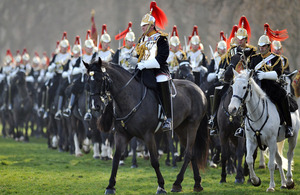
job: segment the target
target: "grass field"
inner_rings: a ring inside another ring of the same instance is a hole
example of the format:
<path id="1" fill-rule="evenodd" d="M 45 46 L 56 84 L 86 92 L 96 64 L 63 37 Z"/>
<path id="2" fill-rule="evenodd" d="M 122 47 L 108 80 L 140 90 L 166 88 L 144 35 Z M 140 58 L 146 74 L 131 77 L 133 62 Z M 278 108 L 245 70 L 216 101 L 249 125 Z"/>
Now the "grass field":
<path id="1" fill-rule="evenodd" d="M 104 194 L 105 188 L 108 184 L 111 168 L 111 161 L 104 161 L 93 159 L 91 153 L 80 157 L 76 157 L 65 152 L 59 152 L 56 150 L 48 149 L 45 138 L 31 138 L 29 143 L 17 142 L 10 138 L 6 138 L 0 137 L 0 194 Z M 120 167 L 117 175 L 116 194 L 155 194 L 157 186 L 155 173 L 148 161 L 138 157 L 138 163 L 139 167 L 135 169 L 130 168 L 131 158 L 127 158 L 124 166 Z M 262 170 L 257 169 L 258 162 L 256 165 L 256 172 L 262 181 L 262 185 L 258 187 L 247 184 L 240 185 L 234 184 L 235 175 L 227 175 L 227 183 L 223 184 L 219 184 L 221 171 L 220 167 L 216 169 L 209 168 L 201 172 L 203 190 L 202 194 L 265 194 L 269 184 L 269 173 L 268 169 Z M 280 189 L 280 179 L 279 172 L 275 170 L 276 194 L 300 194 L 300 147 L 298 146 L 295 152 L 295 157 L 294 170 L 293 174 L 295 183 L 295 189 L 290 190 L 284 189 Z M 161 170 L 165 180 L 165 188 L 169 194 L 170 190 L 182 163 L 178 162 L 178 168 L 167 167 L 164 163 L 165 155 L 160 160 Z M 183 190 L 180 194 L 193 194 L 193 181 L 192 170 L 188 168 L 185 175 L 185 178 L 182 184 Z"/>

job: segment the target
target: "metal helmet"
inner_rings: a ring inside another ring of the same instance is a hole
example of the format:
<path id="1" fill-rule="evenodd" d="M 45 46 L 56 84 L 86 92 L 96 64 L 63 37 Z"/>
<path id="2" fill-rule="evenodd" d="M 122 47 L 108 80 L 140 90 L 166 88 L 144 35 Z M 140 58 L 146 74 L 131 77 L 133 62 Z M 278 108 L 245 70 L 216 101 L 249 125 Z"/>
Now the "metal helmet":
<path id="1" fill-rule="evenodd" d="M 12 62 L 14 61 L 12 60 L 14 60 L 11 52 L 9 48 L 6 53 L 5 59 L 5 63 L 8 64 Z"/>
<path id="2" fill-rule="evenodd" d="M 41 60 L 41 64 L 45 66 L 48 66 L 49 64 L 49 59 L 46 53 L 47 52 L 43 52 L 43 56 Z"/>
<path id="3" fill-rule="evenodd" d="M 234 38 L 231 38 L 230 44 L 231 48 L 233 46 L 237 46 L 238 44 L 238 42 L 237 37 L 232 37 Z"/>
<path id="4" fill-rule="evenodd" d="M 236 37 L 240 40 L 246 38 L 248 39 L 248 36 L 250 39 L 251 34 L 251 30 L 250 25 L 246 17 L 244 16 L 242 16 L 239 21 L 237 33 L 236 32 Z"/>
<path id="5" fill-rule="evenodd" d="M 73 54 L 76 54 L 80 52 L 81 51 L 80 38 L 79 36 L 76 36 L 74 45 L 72 49 Z"/>
<path id="6" fill-rule="evenodd" d="M 37 52 L 35 52 L 35 56 L 34 56 L 32 61 L 34 62 L 32 63 L 39 64 L 40 64 L 41 61 L 39 56 Z"/>
<path id="7" fill-rule="evenodd" d="M 227 49 L 227 43 L 223 40 L 222 40 L 218 42 L 217 47 L 219 49 L 224 50 L 222 49 Z"/>
<path id="8" fill-rule="evenodd" d="M 135 41 L 135 36 L 134 32 L 131 31 L 127 33 L 125 37 L 125 40 L 128 41 L 133 41 L 131 42 Z"/>
<path id="9" fill-rule="evenodd" d="M 85 46 L 85 47 L 89 48 L 93 48 L 94 47 L 94 43 L 92 39 L 91 38 L 91 32 L 92 31 L 88 30 L 86 35 Z"/>
<path id="10" fill-rule="evenodd" d="M 143 26 L 147 24 L 154 25 L 155 25 L 155 19 L 151 14 L 147 13 L 148 14 L 144 15 L 141 21 L 140 27 L 141 26 Z"/>
<path id="11" fill-rule="evenodd" d="M 262 48 L 262 46 L 271 44 L 271 42 L 268 36 L 264 34 L 264 35 L 261 36 L 258 41 L 258 46 L 261 46 Z"/>
<path id="12" fill-rule="evenodd" d="M 168 20 L 166 15 L 163 10 L 159 7 L 157 5 L 155 1 L 152 1 L 150 4 L 150 12 L 143 16 L 141 23 L 141 26 L 143 26 L 147 24 L 152 24 L 157 26 L 162 29 L 167 25 Z"/>
<path id="13" fill-rule="evenodd" d="M 194 45 L 199 45 L 200 43 L 200 37 L 197 35 L 195 35 L 191 38 L 190 43 Z"/>
<path id="14" fill-rule="evenodd" d="M 24 48 L 22 55 L 22 59 L 26 61 L 29 61 L 30 59 L 30 57 L 28 53 L 26 48 Z"/>
<path id="15" fill-rule="evenodd" d="M 278 41 L 274 40 L 272 43 L 272 47 L 276 50 L 278 50 L 282 48 L 282 45 L 280 41 Z"/>
<path id="16" fill-rule="evenodd" d="M 243 28 L 239 28 L 237 31 L 236 36 L 239 40 L 243 39 L 248 37 L 247 30 Z"/>
<path id="17" fill-rule="evenodd" d="M 20 63 L 22 60 L 22 55 L 21 57 L 20 52 L 18 49 L 17 52 L 15 59 L 17 63 Z"/>
<path id="18" fill-rule="evenodd" d="M 176 36 L 172 36 L 170 39 L 170 45 L 175 46 L 175 47 L 180 45 L 180 41 L 178 37 Z"/>
<path id="19" fill-rule="evenodd" d="M 100 42 L 104 42 L 107 43 L 111 42 L 111 38 L 109 34 L 107 32 L 107 28 L 106 24 L 103 24 L 102 27 L 102 34 L 100 38 Z"/>
<path id="20" fill-rule="evenodd" d="M 67 38 L 67 32 L 64 32 L 62 37 L 62 41 L 61 39 L 59 46 L 60 44 L 60 47 L 66 48 L 69 47 L 69 42 Z"/>

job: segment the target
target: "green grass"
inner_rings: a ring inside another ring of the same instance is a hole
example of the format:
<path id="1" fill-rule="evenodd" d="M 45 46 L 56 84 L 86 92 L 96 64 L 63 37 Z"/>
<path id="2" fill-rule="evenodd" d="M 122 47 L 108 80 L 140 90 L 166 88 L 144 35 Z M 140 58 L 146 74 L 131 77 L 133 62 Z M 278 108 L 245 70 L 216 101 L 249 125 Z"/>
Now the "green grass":
<path id="1" fill-rule="evenodd" d="M 108 183 L 111 169 L 111 161 L 105 161 L 97 160 L 92 158 L 92 153 L 80 157 L 76 157 L 65 152 L 60 152 L 47 148 L 46 140 L 42 138 L 31 138 L 29 143 L 17 142 L 9 138 L 4 138 L 0 137 L 0 194 L 103 194 Z M 120 167 L 117 175 L 116 194 L 155 194 L 157 186 L 155 173 L 149 162 L 141 158 L 137 158 L 139 167 L 135 169 L 130 168 L 131 157 L 125 160 L 125 166 Z M 262 181 L 262 186 L 256 187 L 249 184 L 238 185 L 234 184 L 235 175 L 227 175 L 227 183 L 223 184 L 219 184 L 221 171 L 220 167 L 216 169 L 208 169 L 201 171 L 203 191 L 202 194 L 264 194 L 269 185 L 269 173 L 268 169 L 263 170 L 257 169 L 258 162 L 256 165 L 256 172 Z M 298 146 L 295 152 L 295 157 L 294 170 L 293 174 L 295 183 L 295 189 L 290 190 L 284 189 L 280 189 L 280 179 L 279 172 L 275 170 L 276 194 L 300 194 L 299 168 L 300 156 L 300 148 Z M 165 155 L 160 160 L 161 170 L 165 180 L 165 189 L 169 192 L 182 164 L 178 162 L 178 168 L 167 167 L 164 163 Z M 183 190 L 182 194 L 193 194 L 193 178 L 192 171 L 189 167 L 186 172 L 184 180 L 182 184 Z"/>

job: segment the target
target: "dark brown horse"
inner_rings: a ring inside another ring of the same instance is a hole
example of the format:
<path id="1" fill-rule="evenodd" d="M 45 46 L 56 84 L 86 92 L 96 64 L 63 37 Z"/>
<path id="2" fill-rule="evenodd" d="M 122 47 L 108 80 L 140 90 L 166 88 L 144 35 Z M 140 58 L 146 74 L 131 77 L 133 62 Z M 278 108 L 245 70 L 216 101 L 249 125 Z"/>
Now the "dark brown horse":
<path id="1" fill-rule="evenodd" d="M 125 151 L 125 147 L 133 136 L 142 139 L 148 147 L 151 159 L 151 165 L 155 170 L 158 181 L 158 186 L 157 193 L 166 193 L 164 186 L 164 180 L 159 168 L 159 164 L 157 150 L 154 135 L 157 127 L 160 121 L 157 116 L 159 108 L 155 92 L 147 88 L 137 79 L 131 74 L 120 66 L 104 63 L 99 57 L 99 61 L 90 64 L 85 64 L 90 76 L 89 81 L 93 108 L 100 108 L 101 102 L 101 96 L 111 98 L 113 101 L 114 107 L 113 118 L 111 117 L 115 127 L 115 136 L 116 150 L 114 155 L 111 176 L 105 193 L 110 194 L 115 193 L 116 176 L 121 155 Z M 185 147 L 185 153 L 184 162 L 171 191 L 178 192 L 182 190 L 181 184 L 183 180 L 186 169 L 189 163 L 192 162 L 195 183 L 194 186 L 194 191 L 202 191 L 200 172 L 198 167 L 203 168 L 206 164 L 208 150 L 209 136 L 207 126 L 207 119 L 206 115 L 207 101 L 204 94 L 199 87 L 190 81 L 182 80 L 174 80 L 177 93 L 173 99 L 174 109 L 174 130 Z"/>

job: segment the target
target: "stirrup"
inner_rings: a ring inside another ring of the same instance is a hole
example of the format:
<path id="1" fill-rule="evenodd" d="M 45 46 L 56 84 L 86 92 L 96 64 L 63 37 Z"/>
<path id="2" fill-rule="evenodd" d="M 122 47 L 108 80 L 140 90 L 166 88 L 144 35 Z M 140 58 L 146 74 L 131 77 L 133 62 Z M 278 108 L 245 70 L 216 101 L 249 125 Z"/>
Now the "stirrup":
<path id="1" fill-rule="evenodd" d="M 211 116 L 208 122 L 208 126 L 211 130 L 212 129 L 214 128 L 214 118 L 215 117 Z"/>
<path id="2" fill-rule="evenodd" d="M 92 118 L 92 116 L 90 112 L 87 112 L 84 117 L 85 122 L 86 121 L 90 121 Z"/>
<path id="3" fill-rule="evenodd" d="M 210 132 L 210 136 L 215 136 L 219 134 L 217 129 L 211 129 Z"/>
<path id="4" fill-rule="evenodd" d="M 244 138 L 244 129 L 241 127 L 237 129 L 234 135 L 234 136 Z"/>
<path id="5" fill-rule="evenodd" d="M 171 118 L 169 118 L 165 120 L 162 126 L 162 130 L 164 131 L 168 131 L 172 130 L 172 122 Z"/>
<path id="6" fill-rule="evenodd" d="M 8 110 L 12 110 L 12 104 L 9 104 L 8 109 Z"/>
<path id="7" fill-rule="evenodd" d="M 45 111 L 43 117 L 43 119 L 47 119 L 48 117 L 48 111 Z"/>
<path id="8" fill-rule="evenodd" d="M 71 113 L 71 109 L 68 108 L 64 110 L 63 115 L 66 117 L 70 117 Z"/>
<path id="9" fill-rule="evenodd" d="M 61 116 L 62 114 L 60 109 L 59 111 L 57 111 L 54 118 L 57 120 L 61 120 Z"/>
<path id="10" fill-rule="evenodd" d="M 294 131 L 292 127 L 288 126 L 286 128 L 285 137 L 287 138 L 295 136 L 294 135 Z"/>

